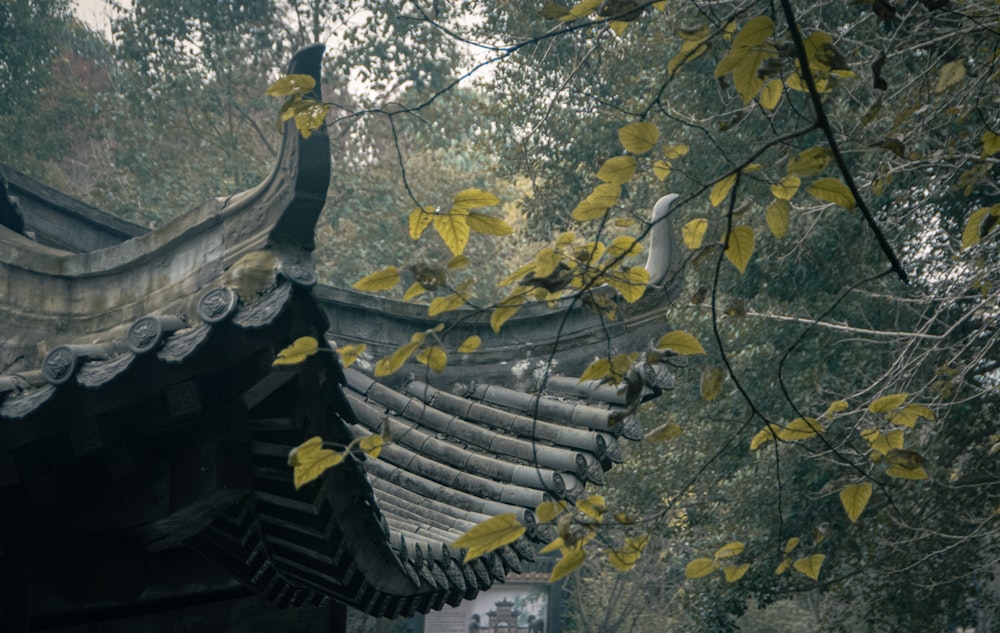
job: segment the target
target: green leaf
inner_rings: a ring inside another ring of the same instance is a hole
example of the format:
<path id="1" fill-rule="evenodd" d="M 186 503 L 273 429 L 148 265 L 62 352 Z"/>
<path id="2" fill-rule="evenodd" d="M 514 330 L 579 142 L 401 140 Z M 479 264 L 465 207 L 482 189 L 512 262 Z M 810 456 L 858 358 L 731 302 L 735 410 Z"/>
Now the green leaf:
<path id="1" fill-rule="evenodd" d="M 416 360 L 421 363 L 428 366 L 432 370 L 439 373 L 445 369 L 447 362 L 447 354 L 445 350 L 438 346 L 433 346 L 422 349 L 416 356 Z"/>
<path id="2" fill-rule="evenodd" d="M 683 428 L 679 425 L 673 422 L 668 422 L 652 430 L 644 436 L 644 440 L 650 442 L 660 442 L 669 441 L 678 437 L 683 434 Z"/>
<path id="3" fill-rule="evenodd" d="M 515 514 L 509 513 L 496 516 L 480 523 L 470 529 L 452 543 L 452 547 L 459 549 L 467 547 L 468 551 L 464 559 L 465 563 L 517 540 L 526 532 L 525 526 L 522 525 Z"/>
<path id="4" fill-rule="evenodd" d="M 306 94 L 314 89 L 316 84 L 315 80 L 312 76 L 303 74 L 293 74 L 283 76 L 269 86 L 264 93 L 269 96 L 282 97 L 286 97 Z"/>
<path id="5" fill-rule="evenodd" d="M 731 231 L 728 238 L 728 243 L 724 253 L 727 259 L 743 274 L 754 251 L 754 232 L 749 226 L 736 226 Z"/>
<path id="6" fill-rule="evenodd" d="M 636 169 L 636 162 L 634 156 L 618 156 L 606 160 L 596 174 L 597 178 L 605 182 L 621 185 L 629 181 L 634 176 Z"/>
<path id="7" fill-rule="evenodd" d="M 499 198 L 494 194 L 478 189 L 467 189 L 456 194 L 453 201 L 452 208 L 465 209 L 470 209 L 495 205 L 500 202 Z"/>
<path id="8" fill-rule="evenodd" d="M 470 237 L 470 228 L 467 219 L 469 212 L 464 209 L 454 207 L 447 213 L 434 214 L 433 225 L 454 256 L 463 253 Z"/>
<path id="9" fill-rule="evenodd" d="M 767 209 L 765 213 L 766 224 L 773 235 L 778 239 L 782 239 L 786 236 L 790 221 L 790 203 L 784 199 L 777 199 Z"/>
<path id="10" fill-rule="evenodd" d="M 823 178 L 813 182 L 805 189 L 808 193 L 818 199 L 836 204 L 848 210 L 853 209 L 856 205 L 856 200 L 848 187 L 842 182 L 834 178 Z"/>
<path id="11" fill-rule="evenodd" d="M 683 243 L 690 249 L 696 249 L 700 247 L 708 226 L 708 220 L 704 218 L 695 218 L 686 223 L 681 230 Z"/>
<path id="12" fill-rule="evenodd" d="M 704 354 L 705 350 L 698 340 L 694 336 L 684 331 L 676 330 L 663 335 L 656 344 L 656 348 L 669 350 L 677 354 L 683 355 Z"/>
<path id="13" fill-rule="evenodd" d="M 746 574 L 750 567 L 750 563 L 744 563 L 742 564 L 722 567 L 727 583 L 732 583 L 738 581 Z"/>
<path id="14" fill-rule="evenodd" d="M 272 366 L 290 366 L 297 365 L 305 361 L 305 359 L 315 354 L 318 350 L 318 342 L 314 337 L 299 337 L 289 346 L 279 351 L 275 360 L 273 361 Z"/>
<path id="15" fill-rule="evenodd" d="M 868 408 L 870 412 L 878 414 L 885 414 L 894 411 L 902 405 L 906 400 L 909 394 L 904 392 L 884 396 L 876 399 Z"/>
<path id="16" fill-rule="evenodd" d="M 794 562 L 793 567 L 798 572 L 803 574 L 813 580 L 817 582 L 825 557 L 823 554 L 813 554 L 811 556 L 799 559 Z"/>
<path id="17" fill-rule="evenodd" d="M 686 578 L 691 579 L 698 579 L 709 575 L 714 572 L 717 568 L 716 562 L 708 558 L 696 558 L 688 563 L 684 573 Z"/>
<path id="18" fill-rule="evenodd" d="M 457 349 L 458 352 L 463 353 L 471 353 L 479 348 L 482 342 L 480 336 L 472 335 L 464 340 Z"/>
<path id="19" fill-rule="evenodd" d="M 735 184 L 738 174 L 733 173 L 716 182 L 711 191 L 709 196 L 710 202 L 713 207 L 717 207 L 722 202 L 726 199 Z"/>
<path id="20" fill-rule="evenodd" d="M 394 266 L 389 266 L 381 270 L 366 276 L 356 282 L 352 286 L 354 289 L 371 292 L 391 289 L 398 284 L 401 279 L 399 269 Z"/>
<path id="21" fill-rule="evenodd" d="M 850 485 L 845 488 L 839 493 L 839 497 L 848 517 L 852 523 L 856 522 L 866 507 L 872 495 L 872 488 L 871 484 L 867 482 Z"/>
<path id="22" fill-rule="evenodd" d="M 832 158 L 832 153 L 828 148 L 822 147 L 813 147 L 803 151 L 796 156 L 789 160 L 786 170 L 789 175 L 806 176 L 812 176 L 821 173 L 829 163 Z"/>
<path id="23" fill-rule="evenodd" d="M 290 451 L 288 459 L 289 466 L 293 467 L 293 482 L 296 490 L 320 477 L 326 470 L 339 464 L 345 459 L 346 454 L 323 448 L 323 442 L 321 437 L 315 435 Z"/>
<path id="24" fill-rule="evenodd" d="M 634 154 L 641 155 L 651 150 L 655 145 L 659 138 L 659 131 L 653 123 L 647 122 L 636 122 L 627 125 L 619 129 L 618 133 L 621 144 L 628 151 Z"/>
<path id="25" fill-rule="evenodd" d="M 586 555 L 582 547 L 574 548 L 562 548 L 563 556 L 556 564 L 553 568 L 549 580 L 550 583 L 557 582 L 582 566 Z"/>

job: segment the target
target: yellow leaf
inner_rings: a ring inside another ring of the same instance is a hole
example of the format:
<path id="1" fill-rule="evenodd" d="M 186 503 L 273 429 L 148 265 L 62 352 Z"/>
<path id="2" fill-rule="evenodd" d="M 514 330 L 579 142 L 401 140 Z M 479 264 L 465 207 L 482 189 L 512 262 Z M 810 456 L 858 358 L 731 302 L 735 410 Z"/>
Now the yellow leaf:
<path id="1" fill-rule="evenodd" d="M 856 200 L 847 185 L 834 178 L 823 178 L 815 181 L 806 188 L 807 192 L 818 199 L 836 204 L 846 209 L 853 209 L 856 205 Z"/>
<path id="2" fill-rule="evenodd" d="M 620 37 L 629 24 L 629 22 L 617 20 L 615 21 L 611 21 L 609 25 L 612 30 L 616 35 Z"/>
<path id="3" fill-rule="evenodd" d="M 388 266 L 386 268 L 366 276 L 356 282 L 352 286 L 354 289 L 371 292 L 391 289 L 398 284 L 401 278 L 398 268 L 394 266 Z"/>
<path id="4" fill-rule="evenodd" d="M 767 209 L 765 213 L 766 224 L 773 235 L 778 239 L 782 239 L 786 236 L 790 221 L 790 203 L 784 199 L 777 199 Z"/>
<path id="5" fill-rule="evenodd" d="M 850 485 L 845 488 L 839 493 L 839 497 L 848 517 L 852 523 L 856 522 L 866 507 L 872 495 L 872 486 L 867 481 L 859 484 Z"/>
<path id="6" fill-rule="evenodd" d="M 608 284 L 617 290 L 628 303 L 633 303 L 642 297 L 646 290 L 649 280 L 649 272 L 642 266 L 629 267 L 624 273 L 624 277 L 617 274 L 608 277 Z"/>
<path id="7" fill-rule="evenodd" d="M 664 335 L 657 342 L 656 348 L 670 350 L 677 354 L 683 355 L 704 354 L 705 350 L 698 340 L 687 332 L 679 330 L 675 330 Z"/>
<path id="8" fill-rule="evenodd" d="M 721 367 L 715 366 L 706 366 L 701 373 L 700 386 L 701 397 L 707 401 L 714 401 L 721 393 L 725 377 L 725 372 Z"/>
<path id="9" fill-rule="evenodd" d="M 686 223 L 682 228 L 682 238 L 685 245 L 690 249 L 696 249 L 700 247 L 708 226 L 708 220 L 704 218 L 696 218 Z"/>
<path id="10" fill-rule="evenodd" d="M 663 181 L 670 175 L 672 168 L 670 161 L 658 160 L 653 165 L 653 171 L 654 175 L 658 180 Z"/>
<path id="11" fill-rule="evenodd" d="M 713 207 L 717 207 L 720 203 L 724 201 L 732 189 L 736 181 L 738 173 L 733 173 L 716 182 L 711 191 L 709 196 L 710 202 Z"/>
<path id="12" fill-rule="evenodd" d="M 483 214 L 470 212 L 466 218 L 469 228 L 477 233 L 502 236 L 511 234 L 515 231 L 504 220 Z"/>
<path id="13" fill-rule="evenodd" d="M 824 432 L 824 427 L 814 418 L 806 417 L 795 419 L 785 427 L 777 431 L 778 437 L 785 441 L 798 441 L 810 438 L 820 433 Z"/>
<path id="14" fill-rule="evenodd" d="M 964 80 L 966 76 L 966 70 L 962 59 L 958 59 L 947 63 L 942 66 L 939 77 L 934 90 L 935 94 L 940 94 Z"/>
<path id="15" fill-rule="evenodd" d="M 768 424 L 755 434 L 751 441 L 750 448 L 751 451 L 755 451 L 761 446 L 775 438 L 780 430 L 780 427 L 774 424 Z"/>
<path id="16" fill-rule="evenodd" d="M 934 420 L 934 413 L 926 406 L 914 404 L 908 404 L 889 418 L 890 423 L 900 426 L 905 426 L 913 429 L 920 418 L 930 420 Z"/>
<path id="17" fill-rule="evenodd" d="M 709 50 L 709 45 L 703 41 L 707 38 L 707 33 L 705 38 L 698 40 L 685 40 L 680 49 L 668 62 L 667 67 L 668 74 L 674 75 L 681 66 L 700 57 Z"/>
<path id="18" fill-rule="evenodd" d="M 727 582 L 732 583 L 738 581 L 746 574 L 750 567 L 750 563 L 742 563 L 744 564 L 729 566 L 723 566 L 723 571 Z"/>
<path id="19" fill-rule="evenodd" d="M 636 169 L 636 162 L 634 156 L 627 156 L 614 157 L 606 160 L 596 174 L 597 178 L 605 182 L 621 185 L 629 181 L 635 173 Z"/>
<path id="20" fill-rule="evenodd" d="M 886 455 L 893 449 L 902 449 L 905 438 L 901 429 L 894 429 L 885 433 L 875 430 L 862 431 L 861 436 L 868 441 L 872 449 L 880 455 Z"/>
<path id="21" fill-rule="evenodd" d="M 921 467 L 909 468 L 899 465 L 891 465 L 886 471 L 887 475 L 892 477 L 910 480 L 924 480 L 929 478 L 925 470 Z"/>
<path id="22" fill-rule="evenodd" d="M 500 201 L 498 197 L 491 193 L 478 189 L 467 189 L 458 193 L 454 198 L 452 208 L 469 209 L 495 205 Z"/>
<path id="23" fill-rule="evenodd" d="M 382 435 L 369 435 L 369 436 L 362 437 L 358 443 L 358 448 L 367 456 L 373 459 L 378 459 L 385 441 Z"/>
<path id="24" fill-rule="evenodd" d="M 315 80 L 312 76 L 303 74 L 290 74 L 280 78 L 269 86 L 265 92 L 268 96 L 285 97 L 299 95 L 303 95 L 313 90 L 316 84 Z"/>
<path id="25" fill-rule="evenodd" d="M 683 432 L 682 427 L 673 422 L 669 422 L 654 429 L 645 435 L 644 440 L 651 442 L 659 442 L 672 440 L 680 436 Z"/>
<path id="26" fill-rule="evenodd" d="M 685 577 L 689 579 L 698 579 L 709 575 L 717 569 L 717 564 L 712 559 L 706 558 L 696 558 L 688 563 L 685 569 Z"/>
<path id="27" fill-rule="evenodd" d="M 794 562 L 793 567 L 795 570 L 815 581 L 818 579 L 825 557 L 823 554 L 813 554 L 811 556 L 799 559 Z"/>
<path id="28" fill-rule="evenodd" d="M 423 233 L 432 223 L 434 216 L 434 207 L 418 207 L 410 211 L 408 219 L 409 233 L 412 240 L 416 240 L 420 238 Z"/>
<path id="29" fill-rule="evenodd" d="M 846 410 L 849 406 L 846 400 L 841 399 L 831 403 L 827 409 L 821 417 L 825 418 L 829 420 L 835 414 L 842 411 Z"/>
<path id="30" fill-rule="evenodd" d="M 754 17 L 747 21 L 742 28 L 733 39 L 732 44 L 732 48 L 748 48 L 764 43 L 774 33 L 774 23 L 770 17 L 761 15 Z"/>
<path id="31" fill-rule="evenodd" d="M 576 501 L 576 508 L 581 512 L 595 521 L 600 522 L 603 520 L 603 515 L 606 511 L 606 503 L 604 497 L 600 495 L 592 495 L 590 497 Z"/>
<path id="32" fill-rule="evenodd" d="M 412 340 L 398 349 L 389 357 L 381 359 L 376 363 L 375 376 L 380 377 L 390 375 L 399 370 L 422 343 L 422 337 L 420 341 Z"/>
<path id="33" fill-rule="evenodd" d="M 647 122 L 636 122 L 627 125 L 619 129 L 618 133 L 619 139 L 622 145 L 627 151 L 638 155 L 643 154 L 651 150 L 655 145 L 659 138 L 659 131 L 653 123 Z"/>
<path id="34" fill-rule="evenodd" d="M 587 221 L 600 218 L 617 202 L 621 192 L 621 186 L 613 183 L 604 183 L 595 187 L 592 193 L 575 207 L 572 213 L 572 218 L 577 221 Z"/>
<path id="35" fill-rule="evenodd" d="M 300 337 L 294 341 L 291 345 L 279 351 L 275 360 L 273 361 L 272 366 L 290 366 L 297 365 L 305 361 L 305 359 L 315 354 L 318 349 L 318 341 L 312 337 Z"/>
<path id="36" fill-rule="evenodd" d="M 432 346 L 422 349 L 416 357 L 417 361 L 427 366 L 434 371 L 440 373 L 445 369 L 447 362 L 447 354 L 444 349 L 438 346 Z"/>
<path id="37" fill-rule="evenodd" d="M 730 54 L 738 54 L 739 58 L 732 70 L 733 85 L 745 105 L 749 104 L 764 86 L 764 80 L 760 75 L 758 71 L 768 59 L 776 57 L 776 53 L 771 47 L 756 47 L 747 49 L 734 49 Z"/>
<path id="38" fill-rule="evenodd" d="M 1000 135 L 997 134 L 991 131 L 986 131 L 982 136 L 983 149 L 980 157 L 984 159 L 995 154 L 1000 151 Z"/>
<path id="39" fill-rule="evenodd" d="M 611 372 L 616 380 L 616 385 L 625 376 L 627 372 L 635 363 L 639 356 L 638 352 L 624 354 L 619 354 L 611 359 Z"/>
<path id="40" fill-rule="evenodd" d="M 832 158 L 832 153 L 829 149 L 822 147 L 813 147 L 806 150 L 789 160 L 786 168 L 789 175 L 806 176 L 811 176 L 816 175 L 823 171 L 829 163 Z"/>
<path id="41" fill-rule="evenodd" d="M 588 380 L 598 380 L 604 378 L 610 374 L 611 370 L 611 363 L 609 359 L 605 358 L 599 358 L 591 363 L 584 371 L 579 380 L 581 382 Z"/>
<path id="42" fill-rule="evenodd" d="M 540 550 L 539 549 L 539 554 L 544 554 L 552 552 L 558 550 L 562 549 L 566 549 L 566 545 L 564 540 L 562 537 L 558 537 L 552 541 Z"/>
<path id="43" fill-rule="evenodd" d="M 418 282 L 414 282 L 406 291 L 403 296 L 403 301 L 406 302 L 412 301 L 414 299 L 425 292 L 427 290 Z"/>
<path id="44" fill-rule="evenodd" d="M 550 583 L 556 582 L 578 569 L 583 563 L 585 559 L 585 550 L 581 547 L 575 548 L 563 548 L 563 556 L 555 565 L 552 570 L 549 580 Z"/>
<path id="45" fill-rule="evenodd" d="M 626 572 L 632 569 L 635 565 L 640 557 L 643 550 L 649 539 L 648 534 L 636 537 L 630 537 L 626 539 L 625 547 L 619 548 L 608 548 L 608 555 L 610 564 L 618 570 L 622 572 Z"/>
<path id="46" fill-rule="evenodd" d="M 672 144 L 664 147 L 664 155 L 666 159 L 671 160 L 679 158 L 688 154 L 690 150 L 689 144 Z"/>
<path id="47" fill-rule="evenodd" d="M 721 547 L 715 552 L 714 557 L 716 561 L 727 559 L 738 555 L 744 551 L 745 547 L 743 542 L 733 541 Z"/>
<path id="48" fill-rule="evenodd" d="M 787 201 L 791 199 L 797 191 L 801 184 L 801 180 L 798 175 L 791 174 L 785 176 L 776 184 L 770 185 L 770 190 L 777 199 Z"/>
<path id="49" fill-rule="evenodd" d="M 545 501 L 536 506 L 535 513 L 537 522 L 541 524 L 548 523 L 569 509 L 569 504 L 565 501 L 557 501 L 555 502 Z"/>
<path id="50" fill-rule="evenodd" d="M 743 274 L 750 259 L 754 251 L 754 232 L 749 226 L 737 226 L 732 229 L 729 235 L 724 253 L 727 259 Z"/>
<path id="51" fill-rule="evenodd" d="M 472 335 L 463 341 L 457 349 L 458 352 L 463 353 L 470 353 L 478 349 L 482 342 L 480 336 Z"/>
<path id="52" fill-rule="evenodd" d="M 499 302 L 494 309 L 491 315 L 490 322 L 492 330 L 498 334 L 502 325 L 514 315 L 521 307 L 524 304 L 526 292 L 522 289 L 517 289 Z"/>
<path id="53" fill-rule="evenodd" d="M 464 306 L 467 298 L 457 294 L 452 294 L 444 297 L 437 297 L 432 300 L 428 307 L 428 316 L 433 317 L 443 313 L 457 309 Z"/>
<path id="54" fill-rule="evenodd" d="M 470 234 L 470 229 L 467 219 L 469 212 L 465 209 L 453 207 L 449 212 L 436 214 L 433 218 L 433 225 L 454 256 L 462 254 L 468 242 Z"/>
<path id="55" fill-rule="evenodd" d="M 580 0 L 582 1 L 572 7 L 567 15 L 560 18 L 562 21 L 566 21 L 585 17 L 598 10 L 603 0 Z"/>
<path id="56" fill-rule="evenodd" d="M 797 537 L 792 537 L 788 539 L 784 548 L 784 551 L 786 554 L 792 552 L 798 545 L 800 543 L 800 539 Z"/>
<path id="57" fill-rule="evenodd" d="M 452 543 L 452 547 L 458 549 L 467 548 L 468 550 L 464 559 L 465 563 L 485 554 L 515 541 L 523 535 L 526 531 L 525 527 L 520 523 L 516 515 L 512 513 L 498 515 L 480 523 L 470 529 Z"/>
<path id="58" fill-rule="evenodd" d="M 764 86 L 760 94 L 759 100 L 762 107 L 768 110 L 774 110 L 780 101 L 784 85 L 780 79 L 770 79 Z"/>
<path id="59" fill-rule="evenodd" d="M 289 466 L 293 467 L 293 480 L 295 488 L 298 489 L 320 477 L 326 470 L 339 464 L 344 460 L 346 454 L 323 448 L 322 437 L 314 436 L 290 451 L 288 461 Z"/>
<path id="60" fill-rule="evenodd" d="M 905 402 L 909 394 L 904 392 L 884 396 L 879 398 L 872 402 L 868 409 L 871 413 L 882 414 L 893 412 Z"/>
<path id="61" fill-rule="evenodd" d="M 986 217 L 991 211 L 991 207 L 984 207 L 973 211 L 970 215 L 963 232 L 961 245 L 962 249 L 966 249 L 979 242 L 981 238 L 981 228 Z"/>
<path id="62" fill-rule="evenodd" d="M 791 566 L 792 562 L 791 558 L 786 557 L 779 565 L 775 570 L 775 575 L 781 575 L 785 573 Z"/>
<path id="63" fill-rule="evenodd" d="M 345 345 L 337 348 L 337 352 L 340 358 L 343 367 L 346 368 L 352 365 L 357 359 L 366 349 L 366 344 L 362 343 L 358 344 Z"/>
<path id="64" fill-rule="evenodd" d="M 634 237 L 624 235 L 616 237 L 606 250 L 606 257 L 608 260 L 615 261 L 625 257 L 637 255 L 641 253 L 643 248 L 640 242 Z"/>

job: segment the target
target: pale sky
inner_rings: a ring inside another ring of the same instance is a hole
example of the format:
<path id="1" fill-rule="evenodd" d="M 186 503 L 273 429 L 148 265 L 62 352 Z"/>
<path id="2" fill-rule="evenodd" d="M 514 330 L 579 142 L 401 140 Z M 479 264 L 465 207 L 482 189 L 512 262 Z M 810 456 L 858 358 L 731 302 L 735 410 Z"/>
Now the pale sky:
<path id="1" fill-rule="evenodd" d="M 110 24 L 111 8 L 106 4 L 105 0 L 75 0 L 76 10 L 75 12 L 78 18 L 95 30 L 110 35 Z M 123 0 L 122 4 L 128 7 L 131 3 L 130 0 Z"/>

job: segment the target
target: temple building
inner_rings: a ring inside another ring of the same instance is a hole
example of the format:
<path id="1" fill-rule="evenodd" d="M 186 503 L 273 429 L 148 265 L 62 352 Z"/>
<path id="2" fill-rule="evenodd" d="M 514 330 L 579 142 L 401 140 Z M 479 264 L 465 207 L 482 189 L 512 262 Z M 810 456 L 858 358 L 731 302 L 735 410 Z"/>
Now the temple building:
<path id="1" fill-rule="evenodd" d="M 651 292 L 610 324 L 585 308 L 554 312 L 542 305 L 526 307 L 495 335 L 486 316 L 461 314 L 446 323 L 455 341 L 477 334 L 484 341 L 477 351 L 456 355 L 441 374 L 413 361 L 389 378 L 373 378 L 371 367 L 419 332 L 439 324 L 421 307 L 318 284 L 312 260 L 315 226 L 326 199 L 331 166 L 328 138 L 322 129 L 304 139 L 289 121 L 276 167 L 258 187 L 240 194 L 210 200 L 152 232 L 76 201 L 4 166 L 0 170 L 0 620 L 2 631 L 165 631 L 181 617 L 201 623 L 189 630 L 242 631 L 286 630 L 289 624 L 343 632 L 345 604 L 377 617 L 400 618 L 459 604 L 517 572 L 553 534 L 552 527 L 535 524 L 533 510 L 542 500 L 580 498 L 622 457 L 622 442 L 642 435 L 618 388 L 574 379 L 596 357 L 644 348 L 664 332 L 665 293 Z M 356 455 L 296 491 L 289 452 L 314 435 L 341 446 L 389 425 L 392 439 L 376 460 Z M 450 544 L 473 525 L 500 513 L 515 513 L 529 529 L 522 539 L 468 563 Z M 671 387 L 673 357 L 662 356 L 640 367 L 645 398 Z M 271 366 L 278 352 L 302 336 L 318 339 L 321 350 L 297 366 Z M 315 76 L 318 97 L 322 46 L 297 52 L 288 72 Z M 368 350 L 358 364 L 344 370 L 333 346 L 365 342 Z M 510 605 L 496 605 L 495 629 L 523 633 L 511 619 Z"/>

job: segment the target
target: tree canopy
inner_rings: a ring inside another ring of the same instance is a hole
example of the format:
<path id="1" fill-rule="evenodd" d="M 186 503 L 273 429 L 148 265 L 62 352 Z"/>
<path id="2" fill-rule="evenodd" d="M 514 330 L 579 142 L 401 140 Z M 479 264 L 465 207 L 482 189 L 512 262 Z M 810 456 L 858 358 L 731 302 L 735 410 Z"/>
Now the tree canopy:
<path id="1" fill-rule="evenodd" d="M 242 190 L 260 178 L 275 153 L 277 101 L 264 94 L 292 48 L 318 39 L 329 46 L 323 116 L 302 107 L 302 124 L 327 125 L 334 157 L 332 191 L 317 253 L 325 280 L 426 303 L 432 317 L 471 305 L 490 314 L 496 329 L 523 303 L 577 297 L 606 282 L 632 301 L 647 285 L 631 258 L 649 231 L 649 208 L 665 192 L 680 193 L 671 218 L 681 233 L 686 268 L 680 298 L 666 314 L 660 346 L 690 358 L 671 396 L 638 408 L 649 435 L 599 496 L 538 509 L 559 529 L 560 572 L 577 578 L 567 631 L 779 630 L 769 613 L 825 631 L 996 628 L 1000 434 L 996 420 L 998 373 L 998 157 L 1000 153 L 1000 7 L 984 0 L 820 2 L 583 0 L 579 2 L 345 2 L 278 0 L 213 3 L 140 0 L 117 10 L 111 42 L 74 21 L 65 3 L 15 0 L 0 7 L 0 141 L 6 162 L 135 221 L 159 224 L 207 196 Z M 415 355 L 432 371 L 467 342 L 428 337 L 382 361 L 385 373 Z M 630 358 L 596 359 L 587 376 L 617 382 Z M 511 536 L 521 527 L 500 516 L 493 533 Z"/>

